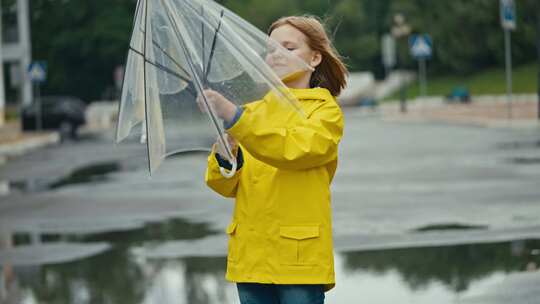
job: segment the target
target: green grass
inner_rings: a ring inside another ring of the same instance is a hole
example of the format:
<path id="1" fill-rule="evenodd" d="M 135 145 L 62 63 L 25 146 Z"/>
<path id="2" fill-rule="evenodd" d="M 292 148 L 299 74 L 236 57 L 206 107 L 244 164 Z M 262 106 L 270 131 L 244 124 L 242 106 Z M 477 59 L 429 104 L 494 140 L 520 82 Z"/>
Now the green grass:
<path id="1" fill-rule="evenodd" d="M 428 95 L 448 95 L 455 86 L 463 86 L 468 88 L 471 95 L 483 95 L 490 94 L 497 95 L 506 93 L 506 77 L 504 68 L 494 68 L 481 71 L 472 75 L 460 77 L 454 76 L 450 76 L 428 77 L 427 84 Z M 513 69 L 513 92 L 517 94 L 528 93 L 536 93 L 538 89 L 538 65 L 535 61 L 531 63 L 519 66 Z M 419 94 L 419 82 L 415 82 L 408 87 L 407 92 L 408 98 L 416 98 Z M 399 99 L 399 94 L 395 94 L 387 99 Z"/>
<path id="2" fill-rule="evenodd" d="M 13 121 L 18 119 L 19 118 L 19 114 L 17 108 L 17 107 L 12 106 L 8 106 L 4 109 L 5 111 L 5 120 L 8 121 Z"/>

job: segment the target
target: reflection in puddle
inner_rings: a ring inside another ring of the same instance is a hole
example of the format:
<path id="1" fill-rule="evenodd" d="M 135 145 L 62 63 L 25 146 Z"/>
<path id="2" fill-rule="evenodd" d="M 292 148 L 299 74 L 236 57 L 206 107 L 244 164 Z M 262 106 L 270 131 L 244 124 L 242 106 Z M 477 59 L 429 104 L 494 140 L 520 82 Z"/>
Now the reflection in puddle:
<path id="1" fill-rule="evenodd" d="M 158 246 L 172 240 L 197 239 L 216 234 L 204 224 L 195 224 L 180 220 L 174 220 L 127 232 L 106 233 L 75 237 L 76 242 L 90 244 L 97 242 L 106 242 L 112 245 L 111 249 L 103 253 L 72 262 L 28 267 L 2 265 L 4 294 L 0 293 L 0 303 L 9 296 L 16 296 L 23 300 L 14 303 L 87 303 L 142 303 L 146 304 L 163 303 L 238 303 L 235 285 L 225 281 L 226 257 L 216 257 L 148 258 L 133 252 L 135 248 Z M 327 294 L 327 303 L 357 303 L 363 300 L 370 303 L 418 303 L 460 303 L 469 296 L 483 292 L 486 287 L 499 282 L 513 273 L 538 273 L 540 241 L 528 240 L 501 243 L 354 252 L 344 252 L 336 255 L 337 288 Z"/>
<path id="2" fill-rule="evenodd" d="M 449 230 L 461 230 L 482 229 L 487 229 L 488 227 L 484 225 L 471 225 L 455 223 L 449 223 L 447 224 L 437 224 L 424 226 L 413 230 L 413 231 L 420 232 L 436 231 Z"/>
<path id="3" fill-rule="evenodd" d="M 24 193 L 31 193 L 44 191 L 52 189 L 56 189 L 71 185 L 100 182 L 107 181 L 109 174 L 121 171 L 122 169 L 120 162 L 105 162 L 103 163 L 93 164 L 76 169 L 68 175 L 59 179 L 51 183 L 45 179 L 31 179 L 19 181 L 13 181 L 9 183 L 9 188 Z"/>
<path id="4" fill-rule="evenodd" d="M 60 241 L 89 243 L 102 242 L 113 243 L 119 246 L 133 246 L 144 243 L 159 243 L 172 240 L 188 240 L 199 239 L 208 236 L 215 235 L 217 231 L 209 228 L 208 224 L 204 223 L 190 222 L 180 219 L 162 220 L 163 216 L 156 215 L 155 218 L 138 218 L 134 217 L 124 218 L 111 217 L 92 220 L 85 219 L 73 220 L 40 220 L 17 223 L 15 230 L 20 232 L 11 233 L 9 238 L 14 245 L 29 245 L 39 243 L 51 243 Z"/>
<path id="5" fill-rule="evenodd" d="M 387 250 L 379 251 L 344 253 L 343 259 L 345 273 L 352 274 L 359 272 L 367 272 L 382 275 L 390 272 L 398 274 L 409 289 L 413 291 L 426 289 L 432 283 L 441 284 L 453 292 L 457 293 L 466 291 L 474 281 L 487 277 L 496 272 L 505 273 L 527 270 L 527 264 L 532 262 L 539 263 L 540 257 L 533 255 L 534 250 L 540 246 L 540 241 L 515 241 L 509 243 L 473 245 L 466 245 L 443 247 L 404 249 Z"/>
<path id="6" fill-rule="evenodd" d="M 509 159 L 509 161 L 514 164 L 522 165 L 539 164 L 540 164 L 540 157 L 516 157 Z"/>
<path id="7" fill-rule="evenodd" d="M 188 240 L 199 239 L 216 234 L 219 232 L 209 228 L 208 223 L 195 223 L 180 219 L 173 219 L 159 223 L 150 223 L 139 229 L 127 231 L 120 231 L 101 233 L 80 237 L 74 236 L 78 241 L 93 242 L 103 241 L 113 243 L 119 246 L 133 247 L 140 244 L 147 243 L 158 244 L 162 242 L 173 240 Z"/>
<path id="8" fill-rule="evenodd" d="M 15 181 L 9 182 L 9 187 L 10 191 L 14 190 L 18 192 L 30 193 L 44 191 L 49 189 L 49 185 L 45 182 L 39 179 L 28 179 L 30 180 L 19 181 Z"/>
<path id="9" fill-rule="evenodd" d="M 536 148 L 540 147 L 540 141 L 530 141 L 526 142 L 525 141 L 521 142 L 510 142 L 502 143 L 496 146 L 500 149 L 527 149 Z"/>
<path id="10" fill-rule="evenodd" d="M 50 189 L 54 189 L 69 185 L 104 181 L 107 179 L 107 175 L 114 172 L 118 172 L 121 170 L 121 166 L 119 162 L 107 162 L 105 163 L 95 164 L 77 169 L 67 176 L 50 185 Z"/>
<path id="11" fill-rule="evenodd" d="M 207 259 L 189 259 L 185 261 L 147 261 L 130 253 L 130 248 L 143 244 L 152 244 L 181 239 L 186 240 L 202 238 L 217 233 L 204 223 L 193 223 L 180 219 L 175 219 L 159 223 L 150 223 L 139 229 L 83 235 L 58 235 L 59 238 L 84 246 L 94 246 L 105 242 L 113 245 L 111 249 L 99 254 L 92 254 L 72 262 L 59 262 L 57 253 L 51 252 L 50 248 L 61 244 L 56 242 L 45 242 L 47 234 L 39 236 L 40 241 L 32 242 L 28 241 L 21 244 L 13 244 L 14 236 L 8 233 L 1 238 L 3 246 L 0 246 L 0 303 L 164 303 L 152 298 L 147 300 L 149 292 L 155 294 L 156 288 L 162 292 L 164 288 L 156 277 L 164 276 L 168 278 L 171 272 L 183 270 L 177 275 L 179 279 L 184 276 L 185 288 L 179 291 L 188 292 L 191 297 L 204 299 L 198 302 L 189 301 L 185 303 L 205 303 L 205 296 L 199 293 L 201 287 L 195 287 L 200 274 L 204 274 L 204 280 L 212 291 L 217 290 L 215 282 L 223 280 L 225 260 L 221 258 L 216 262 L 212 262 Z M 15 259 L 2 258 L 3 254 L 15 251 L 19 252 Z M 221 272 L 216 274 L 216 268 L 221 265 Z M 54 264 L 50 264 L 47 260 L 54 260 Z M 33 275 L 28 275 L 30 269 Z"/>

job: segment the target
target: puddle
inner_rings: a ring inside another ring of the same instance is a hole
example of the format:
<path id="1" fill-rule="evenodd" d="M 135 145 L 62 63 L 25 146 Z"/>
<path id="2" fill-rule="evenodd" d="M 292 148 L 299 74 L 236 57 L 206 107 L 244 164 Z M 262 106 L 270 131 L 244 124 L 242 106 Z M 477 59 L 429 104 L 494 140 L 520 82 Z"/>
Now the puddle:
<path id="1" fill-rule="evenodd" d="M 208 224 L 204 223 L 194 223 L 181 219 L 173 219 L 168 221 L 160 223 L 150 223 L 139 229 L 127 231 L 110 232 L 90 235 L 80 237 L 74 236 L 73 238 L 83 242 L 107 242 L 124 246 L 133 247 L 142 244 L 154 243 L 158 244 L 162 242 L 177 240 L 189 240 L 200 239 L 205 237 L 214 235 L 220 232 L 209 228 Z"/>
<path id="2" fill-rule="evenodd" d="M 406 287 L 413 292 L 425 290 L 434 284 L 442 285 L 449 291 L 453 293 L 459 293 L 467 291 L 475 282 L 487 278 L 496 273 L 507 273 L 525 271 L 531 262 L 540 265 L 540 258 L 532 253 L 540 246 L 540 241 L 529 240 L 492 244 L 478 244 L 453 246 L 387 250 L 345 253 L 343 257 L 344 269 L 349 274 L 368 272 L 381 275 L 393 273 L 400 277 Z"/>
<path id="3" fill-rule="evenodd" d="M 51 189 L 57 189 L 68 185 L 89 183 L 96 182 L 102 182 L 107 180 L 107 175 L 116 172 L 121 171 L 121 166 L 119 162 L 107 162 L 103 163 L 95 164 L 88 166 L 82 167 L 74 171 L 67 176 L 53 183 L 48 187 Z"/>
<path id="4" fill-rule="evenodd" d="M 23 193 L 32 193 L 45 191 L 53 189 L 58 189 L 66 186 L 79 184 L 103 182 L 108 180 L 108 175 L 112 173 L 121 171 L 123 168 L 119 162 L 104 162 L 102 163 L 94 164 L 76 169 L 68 175 L 53 182 L 38 178 L 21 181 L 14 181 L 9 183 L 9 188 Z"/>
<path id="5" fill-rule="evenodd" d="M 449 223 L 447 224 L 437 224 L 424 226 L 416 229 L 413 229 L 414 232 L 422 232 L 437 231 L 458 230 L 464 230 L 483 229 L 487 229 L 488 227 L 489 226 L 481 225 L 470 225 L 455 223 Z"/>
<path id="6" fill-rule="evenodd" d="M 145 304 L 180 303 L 238 303 L 235 285 L 225 281 L 226 257 L 197 257 L 149 258 L 134 253 L 135 248 L 159 246 L 169 241 L 197 239 L 218 234 L 205 224 L 176 219 L 159 223 L 149 224 L 142 228 L 129 231 L 100 233 L 86 236 L 68 235 L 59 237 L 64 240 L 88 245 L 103 242 L 111 245 L 109 250 L 89 257 L 70 262 L 20 267 L 3 265 L 0 272 L 4 277 L 3 283 L 10 296 L 18 296 L 22 300 L 16 303 L 137 303 Z M 512 274 L 535 273 L 540 263 L 540 239 L 488 244 L 478 244 L 436 247 L 344 252 L 336 254 L 336 269 L 337 287 L 327 294 L 327 303 L 357 303 L 361 301 L 383 304 L 389 303 L 412 304 L 432 303 L 445 304 L 456 303 L 456 300 L 484 292 L 487 286 L 501 281 Z M 435 225 L 424 229 L 441 228 Z M 50 235 L 48 240 L 58 240 Z"/>
<path id="7" fill-rule="evenodd" d="M 141 226 L 140 228 L 125 230 L 121 228 L 115 231 L 97 232 L 88 231 L 83 234 L 79 234 L 75 232 L 65 233 L 56 232 L 52 233 L 42 232 L 36 240 L 40 243 L 47 243 L 61 241 L 80 243 L 91 243 L 104 242 L 112 244 L 116 246 L 133 247 L 143 244 L 161 243 L 166 241 L 199 239 L 214 235 L 220 232 L 212 229 L 205 223 L 197 223 L 191 222 L 181 219 L 172 219 L 161 222 L 151 222 Z M 12 235 L 12 241 L 14 245 L 30 245 L 37 238 L 30 233 L 23 233 L 19 232 Z M 63 226 L 59 226 L 55 231 L 60 231 Z M 71 225 L 64 228 L 71 229 Z"/>
<path id="8" fill-rule="evenodd" d="M 31 179 L 23 181 L 17 181 L 9 182 L 9 186 L 10 192 L 15 191 L 25 193 L 42 192 L 50 189 L 48 183 L 40 179 L 35 178 L 37 179 Z"/>
<path id="9" fill-rule="evenodd" d="M 181 158 L 189 156 L 198 156 L 202 158 L 204 158 L 208 157 L 209 152 L 210 154 L 211 149 L 205 149 L 201 148 L 200 150 L 194 150 L 178 151 L 172 152 L 166 156 L 168 159 L 179 158 Z"/>
<path id="10" fill-rule="evenodd" d="M 523 149 L 540 148 L 540 141 L 532 141 L 528 142 L 511 142 L 501 143 L 497 145 L 497 148 L 505 150 L 519 149 Z"/>
<path id="11" fill-rule="evenodd" d="M 540 164 L 540 157 L 513 157 L 515 158 L 510 158 L 509 161 L 510 162 L 514 164 L 523 165 L 536 164 Z"/>

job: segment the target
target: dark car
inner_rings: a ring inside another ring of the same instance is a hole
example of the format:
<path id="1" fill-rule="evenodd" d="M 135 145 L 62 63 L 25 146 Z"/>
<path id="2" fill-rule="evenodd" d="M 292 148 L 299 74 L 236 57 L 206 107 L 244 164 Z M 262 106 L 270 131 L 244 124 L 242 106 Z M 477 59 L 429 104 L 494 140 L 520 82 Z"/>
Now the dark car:
<path id="1" fill-rule="evenodd" d="M 450 94 L 446 96 L 448 98 L 445 100 L 449 103 L 454 103 L 458 102 L 463 103 L 470 103 L 471 101 L 470 93 L 467 87 L 459 86 L 453 88 Z"/>
<path id="2" fill-rule="evenodd" d="M 86 123 L 85 114 L 86 104 L 81 100 L 75 97 L 67 96 L 46 96 L 41 98 L 42 129 L 54 130 L 58 130 L 63 138 L 67 137 L 76 138 L 77 134 L 78 128 Z M 24 131 L 36 130 L 36 116 L 38 111 L 37 104 L 35 103 L 32 105 L 27 107 L 22 110 L 22 126 Z"/>

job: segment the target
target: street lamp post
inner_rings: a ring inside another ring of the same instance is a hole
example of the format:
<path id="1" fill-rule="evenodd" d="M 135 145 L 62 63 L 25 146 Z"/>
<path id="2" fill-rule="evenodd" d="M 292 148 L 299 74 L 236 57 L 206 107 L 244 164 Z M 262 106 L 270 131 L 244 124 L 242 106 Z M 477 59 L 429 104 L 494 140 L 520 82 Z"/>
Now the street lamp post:
<path id="1" fill-rule="evenodd" d="M 3 47 L 2 40 L 3 42 L 2 33 L 3 28 L 2 25 L 2 5 L 0 0 L 0 126 L 2 126 L 5 122 L 5 109 L 6 105 L 5 98 L 4 79 L 3 56 L 2 47 Z"/>
<path id="2" fill-rule="evenodd" d="M 540 4 L 536 4 L 538 5 L 537 10 L 537 17 L 536 15 L 537 23 L 537 40 L 538 70 L 538 99 L 537 101 L 538 105 L 537 116 L 540 121 Z"/>
<path id="3" fill-rule="evenodd" d="M 405 16 L 399 12 L 398 14 L 394 15 L 393 22 L 392 30 L 392 34 L 397 41 L 398 41 L 397 45 L 399 45 L 399 41 L 407 37 L 411 32 L 410 26 L 406 23 Z M 402 113 L 407 112 L 406 97 L 406 90 L 405 81 L 403 80 L 403 76 L 400 75 L 400 109 Z M 399 50 L 397 53 L 397 67 L 404 69 L 404 61 L 403 57 L 400 61 Z"/>

